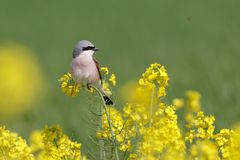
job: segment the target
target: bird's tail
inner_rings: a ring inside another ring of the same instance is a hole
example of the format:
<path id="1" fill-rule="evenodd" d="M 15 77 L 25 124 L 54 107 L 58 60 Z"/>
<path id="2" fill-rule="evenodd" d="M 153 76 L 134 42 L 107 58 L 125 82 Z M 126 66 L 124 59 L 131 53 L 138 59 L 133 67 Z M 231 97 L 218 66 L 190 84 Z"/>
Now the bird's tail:
<path id="1" fill-rule="evenodd" d="M 103 95 L 103 99 L 104 99 L 106 105 L 113 105 L 113 101 L 111 100 L 106 92 L 103 88 L 101 84 L 101 81 L 98 85 L 98 86 L 101 91 Z"/>
<path id="2" fill-rule="evenodd" d="M 109 96 L 103 95 L 104 100 L 106 105 L 113 105 L 113 101 L 108 97 Z"/>

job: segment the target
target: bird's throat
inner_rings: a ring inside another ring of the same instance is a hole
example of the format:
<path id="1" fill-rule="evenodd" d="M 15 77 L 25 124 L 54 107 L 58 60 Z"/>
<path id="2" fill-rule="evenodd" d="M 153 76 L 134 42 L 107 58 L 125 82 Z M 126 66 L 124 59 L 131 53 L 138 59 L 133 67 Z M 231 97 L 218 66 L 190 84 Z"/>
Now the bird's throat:
<path id="1" fill-rule="evenodd" d="M 93 56 L 92 58 L 93 53 L 90 53 L 93 51 L 85 51 L 83 52 L 77 57 L 75 59 L 78 63 L 80 65 L 84 65 L 84 66 L 88 65 L 93 62 Z"/>

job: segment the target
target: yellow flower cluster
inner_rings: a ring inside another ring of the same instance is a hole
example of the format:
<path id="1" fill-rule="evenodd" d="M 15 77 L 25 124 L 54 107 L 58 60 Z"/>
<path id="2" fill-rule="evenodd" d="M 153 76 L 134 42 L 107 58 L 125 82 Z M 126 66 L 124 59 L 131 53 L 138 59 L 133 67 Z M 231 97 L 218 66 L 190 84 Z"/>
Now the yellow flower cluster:
<path id="1" fill-rule="evenodd" d="M 191 91 L 187 91 L 186 94 L 187 98 L 186 105 L 187 112 L 197 112 L 201 110 L 201 106 L 200 102 L 201 96 L 198 92 L 190 90 Z"/>
<path id="2" fill-rule="evenodd" d="M 189 91 L 185 94 L 187 95 L 186 106 L 187 115 L 186 118 L 187 123 L 186 126 L 189 130 L 185 133 L 185 140 L 190 142 L 190 155 L 185 155 L 190 159 L 194 159 L 198 158 L 203 159 L 216 160 L 220 159 L 227 160 L 232 159 L 230 160 L 235 160 L 239 159 L 240 155 L 240 132 L 229 129 L 221 129 L 219 133 L 214 134 L 214 128 L 215 128 L 214 124 L 215 118 L 211 115 L 206 117 L 201 110 L 200 97 L 201 97 L 199 93 L 195 91 Z"/>
<path id="3" fill-rule="evenodd" d="M 158 87 L 158 89 L 157 96 L 160 97 L 166 96 L 166 87 L 168 86 L 168 82 L 169 78 L 167 73 L 165 67 L 158 63 L 153 63 L 155 64 L 151 64 L 146 70 L 145 73 L 142 74 L 142 78 L 140 78 L 139 83 L 140 86 L 146 86 L 150 88 L 157 87 Z"/>
<path id="4" fill-rule="evenodd" d="M 177 116 L 175 112 L 175 108 L 173 106 L 169 106 L 163 103 L 160 103 L 158 109 L 155 113 L 152 120 L 151 125 L 149 121 L 149 123 L 141 128 L 140 128 L 139 132 L 142 137 L 138 144 L 137 155 L 138 159 L 150 159 L 155 160 L 160 159 L 157 157 L 161 157 L 163 159 L 171 159 L 175 157 L 176 155 L 179 159 L 183 159 L 185 148 L 185 146 L 184 141 L 180 132 L 180 129 L 177 124 Z"/>
<path id="5" fill-rule="evenodd" d="M 42 141 L 44 145 L 44 150 L 43 155 L 42 155 L 44 159 L 50 159 L 54 160 L 63 159 L 80 159 L 81 155 L 80 150 L 81 144 L 80 144 L 76 142 L 72 142 L 67 136 L 63 134 L 61 128 L 59 127 L 48 127 L 46 126 L 44 130 L 41 135 L 42 135 Z"/>
<path id="6" fill-rule="evenodd" d="M 201 96 L 198 92 L 191 90 L 186 92 L 186 105 L 185 110 L 186 112 L 185 116 L 187 131 L 185 134 L 185 140 L 191 144 L 190 149 L 190 159 L 200 158 L 205 159 L 211 159 L 213 160 L 218 159 L 218 153 L 217 146 L 214 145 L 213 136 L 214 138 L 214 130 L 215 128 L 214 123 L 215 119 L 212 115 L 208 116 L 205 116 L 203 112 L 201 110 L 201 105 L 200 100 Z"/>
<path id="7" fill-rule="evenodd" d="M 115 74 L 112 74 L 109 79 L 109 83 L 110 81 L 114 87 L 116 84 L 116 78 Z"/>
<path id="8" fill-rule="evenodd" d="M 175 98 L 175 100 L 174 98 L 172 102 L 173 106 L 175 106 L 176 109 L 178 109 L 184 106 L 184 100 L 183 99 Z"/>
<path id="9" fill-rule="evenodd" d="M 230 129 L 221 129 L 219 133 L 215 135 L 215 142 L 217 147 L 218 147 L 221 154 L 222 159 L 226 159 L 224 160 L 231 159 L 239 159 L 240 155 L 240 133 L 239 131 L 235 131 Z"/>
<path id="10" fill-rule="evenodd" d="M 151 65 L 141 77 L 138 85 L 128 85 L 127 94 L 131 103 L 127 103 L 123 108 L 123 111 L 121 112 L 114 108 L 108 108 L 108 112 L 110 113 L 111 124 L 113 125 L 113 131 L 116 136 L 118 149 L 128 155 L 128 160 L 145 160 L 184 159 L 197 160 L 195 159 L 210 160 L 218 160 L 222 159 L 226 160 L 230 159 L 237 160 L 240 156 L 240 133 L 232 130 L 226 129 L 221 130 L 219 133 L 215 134 L 215 125 L 214 127 L 215 118 L 211 115 L 209 116 L 204 114 L 201 110 L 201 105 L 200 101 L 201 95 L 195 91 L 186 91 L 186 100 L 179 98 L 173 100 L 173 105 L 168 105 L 158 98 L 166 95 L 166 89 L 168 82 L 168 77 L 165 68 L 161 65 L 156 63 Z M 97 138 L 102 139 L 111 139 L 110 130 L 106 115 L 105 113 L 102 117 L 102 131 L 97 132 Z M 178 118 L 176 113 L 176 109 L 180 109 L 185 105 L 186 117 L 186 133 L 183 132 L 178 125 Z"/>
<path id="11" fill-rule="evenodd" d="M 39 152 L 44 149 L 44 145 L 42 141 L 42 137 L 41 132 L 40 130 L 36 130 L 32 132 L 29 139 L 30 143 L 30 147 L 31 147 L 33 153 L 35 153 Z"/>
<path id="12" fill-rule="evenodd" d="M 86 160 L 86 157 L 81 155 L 80 148 L 82 145 L 76 142 L 72 142 L 66 135 L 62 133 L 61 127 L 47 127 L 47 125 L 43 131 L 35 131 L 31 133 L 30 140 L 30 148 L 27 144 L 25 140 L 20 137 L 15 133 L 13 133 L 5 129 L 5 127 L 0 127 L 0 159 L 15 160 L 63 160 L 67 159 L 76 160 Z"/>
<path id="13" fill-rule="evenodd" d="M 211 116 L 205 116 L 203 112 L 198 112 L 196 116 L 191 119 L 190 123 L 187 124 L 187 128 L 191 129 L 187 132 L 185 139 L 190 141 L 191 144 L 194 138 L 197 138 L 204 139 L 208 139 L 213 137 L 213 133 L 215 128 L 213 124 L 215 120 L 215 118 L 214 117 L 210 115 Z"/>
<path id="14" fill-rule="evenodd" d="M 186 94 L 187 99 L 186 100 L 186 105 L 185 110 L 186 108 L 186 113 L 185 117 L 186 121 L 191 121 L 191 119 L 195 116 L 197 112 L 201 111 L 201 104 L 200 102 L 201 96 L 198 92 L 190 90 L 191 91 L 187 91 Z"/>
<path id="15" fill-rule="evenodd" d="M 76 95 L 80 92 L 79 91 L 80 86 L 72 79 L 72 75 L 70 73 L 66 73 L 58 80 L 61 84 L 61 88 L 63 93 L 64 93 L 68 96 L 72 96 L 73 97 L 78 96 Z"/>
<path id="16" fill-rule="evenodd" d="M 107 67 L 101 67 L 100 70 L 100 72 L 102 76 L 102 84 L 104 91 L 105 89 L 106 94 L 110 96 L 111 94 L 112 96 L 111 85 L 114 86 L 116 85 L 116 78 L 115 74 L 111 74 L 109 78 L 109 68 Z"/>
<path id="17" fill-rule="evenodd" d="M 130 129 L 128 125 L 130 124 L 124 122 L 122 115 L 119 111 L 112 107 L 108 107 L 107 109 L 110 116 L 111 122 L 113 128 L 112 129 L 116 138 L 116 139 L 119 144 L 119 150 L 124 151 L 130 150 L 131 144 L 130 138 L 135 136 L 136 134 L 136 133 L 133 127 Z M 108 122 L 106 113 L 104 113 L 102 117 L 102 131 L 97 132 L 97 138 L 102 139 L 107 138 L 111 139 L 112 137 Z"/>
<path id="18" fill-rule="evenodd" d="M 5 129 L 5 127 L 0 127 L 0 159 L 3 160 L 17 160 L 15 159 L 22 160 L 33 160 L 34 158 L 33 154 L 31 152 L 31 148 L 27 146 L 27 145 L 26 141 L 17 135 L 17 133 L 10 132 L 10 131 Z"/>
<path id="19" fill-rule="evenodd" d="M 129 155 L 128 159 L 143 159 L 141 160 L 150 159 L 159 159 L 159 157 L 166 158 L 174 158 L 177 154 L 179 159 L 182 159 L 184 155 L 184 151 L 185 147 L 184 140 L 180 132 L 180 129 L 177 124 L 177 116 L 175 112 L 175 107 L 161 102 L 159 98 L 166 95 L 166 89 L 168 82 L 168 76 L 164 67 L 159 64 L 154 63 L 150 66 L 142 76 L 142 77 L 139 81 L 139 85 L 132 88 L 134 89 L 133 94 L 142 96 L 149 100 L 144 100 L 140 99 L 138 104 L 137 100 L 130 103 L 126 104 L 123 109 L 123 114 L 115 109 L 113 108 L 109 108 L 110 117 L 112 124 L 115 128 L 113 130 L 116 136 L 118 144 L 119 150 L 124 152 L 128 151 Z M 102 130 L 100 133 L 105 136 L 99 136 L 102 138 L 111 138 L 109 127 L 106 116 L 103 114 L 102 121 Z"/>

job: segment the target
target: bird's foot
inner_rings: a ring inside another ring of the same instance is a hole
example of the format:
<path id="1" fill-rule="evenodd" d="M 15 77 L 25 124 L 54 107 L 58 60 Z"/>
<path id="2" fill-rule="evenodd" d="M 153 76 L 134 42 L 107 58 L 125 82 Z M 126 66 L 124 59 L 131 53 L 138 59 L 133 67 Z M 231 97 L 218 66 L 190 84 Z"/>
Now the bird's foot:
<path id="1" fill-rule="evenodd" d="M 86 85 L 89 92 L 93 93 L 94 92 L 94 88 L 90 86 L 92 85 L 88 84 Z"/>

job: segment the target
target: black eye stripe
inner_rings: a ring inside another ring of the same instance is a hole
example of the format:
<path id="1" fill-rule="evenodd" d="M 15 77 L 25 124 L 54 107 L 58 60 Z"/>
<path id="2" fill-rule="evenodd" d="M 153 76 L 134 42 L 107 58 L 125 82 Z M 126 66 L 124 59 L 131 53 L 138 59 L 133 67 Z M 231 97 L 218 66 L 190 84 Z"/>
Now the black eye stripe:
<path id="1" fill-rule="evenodd" d="M 90 50 L 94 50 L 96 48 L 93 46 L 89 46 L 87 47 L 83 47 L 83 51 Z"/>

